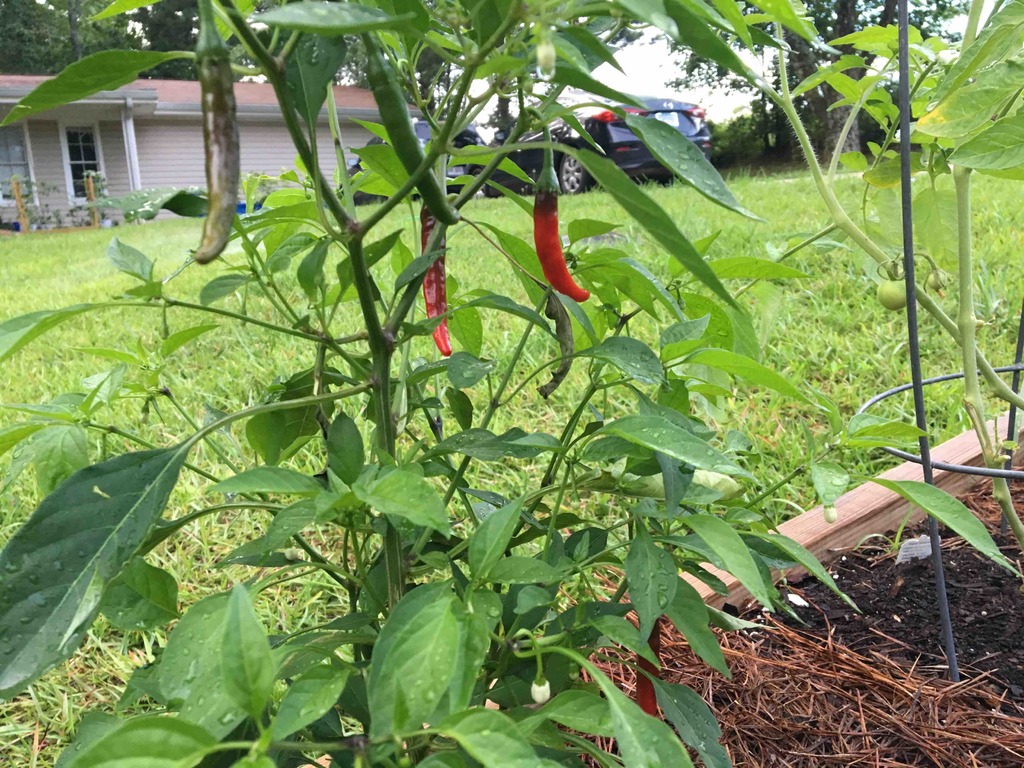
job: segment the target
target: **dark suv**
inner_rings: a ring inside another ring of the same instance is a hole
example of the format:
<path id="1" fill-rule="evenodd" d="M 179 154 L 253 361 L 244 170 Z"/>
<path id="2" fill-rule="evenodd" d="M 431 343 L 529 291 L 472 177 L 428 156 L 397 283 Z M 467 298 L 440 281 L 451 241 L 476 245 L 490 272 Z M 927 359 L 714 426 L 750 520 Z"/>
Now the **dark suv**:
<path id="1" fill-rule="evenodd" d="M 666 181 L 670 180 L 674 174 L 656 159 L 616 112 L 608 109 L 580 117 L 581 123 L 592 139 L 620 168 L 633 178 Z M 704 109 L 695 104 L 667 99 L 638 97 L 637 102 L 644 104 L 644 109 L 624 105 L 620 108 L 626 112 L 652 117 L 672 126 L 694 143 L 710 158 L 711 150 L 711 136 L 705 117 Z M 570 155 L 556 154 L 554 159 L 556 171 L 563 194 L 572 194 L 584 191 L 593 184 L 593 180 L 583 166 Z M 583 150 L 593 151 L 593 147 L 565 122 L 559 121 L 551 126 L 552 138 L 561 143 Z M 515 152 L 510 157 L 530 178 L 536 179 L 540 171 L 543 157 L 542 149 Z M 496 182 L 519 191 L 524 191 L 527 185 L 507 174 L 498 172 L 494 178 Z M 541 139 L 541 133 L 524 135 L 524 141 Z M 499 191 L 487 186 L 484 193 L 490 196 L 499 196 Z"/>

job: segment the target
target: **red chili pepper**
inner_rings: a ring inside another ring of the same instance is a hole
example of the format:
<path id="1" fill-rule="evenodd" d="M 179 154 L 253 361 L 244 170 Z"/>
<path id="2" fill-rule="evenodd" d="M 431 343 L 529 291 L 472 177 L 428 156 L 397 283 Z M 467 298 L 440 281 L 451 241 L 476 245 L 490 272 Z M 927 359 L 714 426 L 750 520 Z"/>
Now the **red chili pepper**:
<path id="1" fill-rule="evenodd" d="M 554 289 L 578 302 L 586 301 L 591 294 L 575 282 L 567 267 L 559 233 L 558 210 L 558 185 L 553 168 L 553 152 L 549 145 L 544 151 L 543 167 L 537 182 L 533 214 L 535 247 L 546 279 Z M 550 142 L 550 132 L 545 128 L 545 140 Z"/>
<path id="2" fill-rule="evenodd" d="M 646 675 L 638 671 L 636 679 L 636 696 L 638 705 L 647 715 L 657 716 L 658 708 L 656 694 L 652 680 Z M 661 616 L 656 621 L 648 641 L 649 646 L 656 658 L 661 662 Z M 645 672 L 659 679 L 658 669 L 649 661 L 637 655 L 638 666 Z"/>
<path id="3" fill-rule="evenodd" d="M 430 265 L 423 281 L 423 290 L 427 317 L 432 319 L 443 315 L 447 312 L 445 257 L 443 253 L 446 244 L 443 238 L 439 245 L 443 254 Z M 428 243 L 437 221 L 427 206 L 423 205 L 421 209 L 421 253 L 426 253 Z M 445 317 L 434 329 L 433 336 L 436 346 L 443 356 L 448 357 L 452 352 L 447 321 Z"/>

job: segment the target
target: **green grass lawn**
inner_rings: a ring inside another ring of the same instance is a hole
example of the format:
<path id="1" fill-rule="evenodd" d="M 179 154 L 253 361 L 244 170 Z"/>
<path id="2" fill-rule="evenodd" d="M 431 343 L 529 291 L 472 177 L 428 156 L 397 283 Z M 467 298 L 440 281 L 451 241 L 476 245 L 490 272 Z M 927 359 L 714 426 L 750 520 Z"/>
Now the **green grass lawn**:
<path id="1" fill-rule="evenodd" d="M 799 385 L 810 384 L 835 399 L 847 419 L 861 402 L 881 390 L 909 380 L 904 315 L 886 312 L 874 299 L 873 264 L 841 245 L 804 250 L 789 262 L 812 276 L 806 279 L 760 285 L 744 294 L 764 350 L 763 361 Z M 41 309 L 108 300 L 131 286 L 131 279 L 115 271 L 104 255 L 112 236 L 157 259 L 157 274 L 165 275 L 179 267 L 198 240 L 199 222 L 171 220 L 107 230 L 0 238 L 0 320 Z M 50 766 L 85 708 L 112 708 L 131 669 L 149 661 L 163 634 L 106 632 L 101 618 L 79 654 L 32 686 L 31 692 L 0 706 L 0 745 L 12 745 L 3 758 L 18 766 Z M 769 258 L 826 224 L 824 209 L 805 175 L 740 177 L 729 182 L 738 199 L 766 220 L 755 222 L 718 209 L 685 187 L 648 189 L 693 241 L 720 231 L 708 258 L 745 255 Z M 207 407 L 233 410 L 256 401 L 272 379 L 313 365 L 306 347 L 255 328 L 219 320 L 219 327 L 186 349 L 167 372 L 166 382 L 190 417 L 201 421 Z M 143 307 L 82 314 L 26 348 L 3 365 L 0 403 L 38 403 L 81 387 L 82 379 L 110 366 L 82 348 L 152 345 L 159 339 L 161 312 Z M 983 318 L 982 344 L 995 364 L 1010 362 L 1024 280 L 1020 266 L 1024 214 L 1015 185 L 980 177 L 975 202 Z M 764 458 L 754 472 L 767 485 L 807 459 L 805 429 L 820 429 L 822 414 L 767 391 L 739 389 L 718 415 L 720 428 L 736 427 L 756 440 Z M 229 584 L 244 571 L 210 570 L 217 559 L 261 528 L 258 520 L 222 516 L 195 523 L 172 545 L 157 549 L 152 560 L 178 577 L 184 604 Z M 526 301 L 509 267 L 467 226 L 449 235 L 448 271 L 465 286 L 487 288 Z M 579 373 L 547 403 L 528 385 L 493 427 L 497 431 L 514 423 L 529 430 L 552 430 L 552 416 L 572 402 L 583 375 Z M 0 495 L 0 545 L 7 540 L 40 500 L 30 472 Z M 929 389 L 929 411 L 935 439 L 944 439 L 965 429 L 955 385 Z M 506 200 L 475 200 L 467 213 L 530 240 L 531 218 Z M 264 617 L 273 627 L 296 626 L 320 587 L 313 579 L 280 586 L 282 614 Z M 960 369 L 957 351 L 927 320 L 921 331 L 926 376 Z M 602 192 L 562 200 L 562 220 L 584 217 L 625 223 L 627 216 Z M 522 321 L 485 315 L 483 356 L 502 359 L 517 341 Z M 189 430 L 185 420 L 165 405 L 151 411 L 140 432 L 148 439 L 165 446 Z M 193 301 L 204 284 L 227 267 L 221 261 L 208 268 L 190 267 L 170 284 L 173 296 Z M 663 277 L 667 272 L 665 253 L 645 239 L 636 224 L 625 226 L 634 257 Z M 173 498 L 170 516 L 200 508 L 207 481 L 186 474 Z M 814 503 L 806 484 L 799 479 L 778 493 L 778 511 L 789 513 Z M 872 475 L 890 462 L 884 455 L 839 456 L 852 471 Z M 536 334 L 526 351 L 524 372 L 555 354 L 553 344 Z M 210 319 L 195 312 L 174 310 L 166 318 L 172 331 Z M 911 414 L 910 399 L 894 399 L 881 410 L 891 415 Z M 216 457 L 202 448 L 197 460 L 213 472 L 227 473 Z M 110 421 L 124 423 L 138 405 L 121 404 Z M 856 200 L 861 188 L 851 178 L 842 182 L 844 195 Z M 353 329 L 359 324 L 355 303 L 344 305 Z M 18 414 L 0 411 L 0 426 L 18 421 Z M 429 339 L 423 339 L 416 354 L 433 355 Z M 393 228 L 406 226 L 408 216 L 393 215 Z M 243 450 L 224 440 L 227 452 Z M 946 300 L 955 310 L 955 290 Z"/>

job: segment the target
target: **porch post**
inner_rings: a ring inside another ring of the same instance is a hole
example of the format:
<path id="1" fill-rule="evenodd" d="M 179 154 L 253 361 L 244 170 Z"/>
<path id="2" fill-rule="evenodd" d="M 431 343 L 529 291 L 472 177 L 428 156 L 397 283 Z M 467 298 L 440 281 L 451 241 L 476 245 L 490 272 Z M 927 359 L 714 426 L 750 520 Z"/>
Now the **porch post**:
<path id="1" fill-rule="evenodd" d="M 128 167 L 128 174 L 130 190 L 135 191 L 142 188 L 136 141 L 133 111 L 133 101 L 130 97 L 126 97 L 122 115 L 122 130 L 125 146 L 125 150 Z"/>

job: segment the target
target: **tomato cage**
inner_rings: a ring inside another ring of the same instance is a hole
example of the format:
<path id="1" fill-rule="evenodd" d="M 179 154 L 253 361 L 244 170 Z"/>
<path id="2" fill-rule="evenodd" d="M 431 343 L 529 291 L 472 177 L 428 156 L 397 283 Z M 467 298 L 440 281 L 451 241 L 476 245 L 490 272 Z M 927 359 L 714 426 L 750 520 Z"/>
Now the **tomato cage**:
<path id="1" fill-rule="evenodd" d="M 909 390 L 913 393 L 915 424 L 921 432 L 918 454 L 891 447 L 882 448 L 888 453 L 903 460 L 921 465 L 924 482 L 934 486 L 934 470 L 1013 480 L 1024 480 L 1024 471 L 1012 469 L 1009 458 L 1001 468 L 934 462 L 931 457 L 925 408 L 924 386 L 965 378 L 965 372 L 945 374 L 926 379 L 922 378 L 918 327 L 911 192 L 910 93 L 909 58 L 909 23 L 908 0 L 898 0 L 898 84 L 900 180 L 904 279 L 907 303 L 908 351 L 912 382 L 886 390 L 864 403 L 856 413 L 863 413 L 881 401 Z M 930 557 L 935 577 L 936 601 L 939 613 L 943 648 L 947 661 L 949 678 L 954 682 L 960 682 L 960 673 L 947 593 L 941 548 L 941 539 L 936 518 L 928 515 L 928 531 L 931 548 Z M 1020 392 L 1022 361 L 1024 357 L 1024 303 L 1022 303 L 1013 364 L 995 368 L 996 373 L 1012 373 L 1011 388 L 1015 394 Z M 1016 441 L 1017 407 L 1011 402 L 1006 437 L 1007 442 Z M 1002 533 L 1007 532 L 1007 520 L 1004 513 L 1001 524 Z"/>

